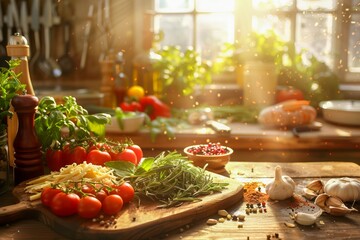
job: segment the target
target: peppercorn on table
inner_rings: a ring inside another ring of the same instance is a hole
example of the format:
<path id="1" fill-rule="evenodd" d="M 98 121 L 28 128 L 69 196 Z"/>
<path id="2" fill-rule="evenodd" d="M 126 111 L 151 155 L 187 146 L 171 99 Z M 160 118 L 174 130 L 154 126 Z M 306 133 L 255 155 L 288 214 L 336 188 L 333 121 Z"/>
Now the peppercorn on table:
<path id="1" fill-rule="evenodd" d="M 190 223 L 169 232 L 168 229 L 163 229 L 163 234 L 150 239 L 281 239 L 360 239 L 360 212 L 352 212 L 343 216 L 334 216 L 324 212 L 311 225 L 302 225 L 293 220 L 292 216 L 297 212 L 316 213 L 321 209 L 312 200 L 308 200 L 302 196 L 304 187 L 313 180 L 320 180 L 325 183 L 330 179 L 345 177 L 360 179 L 360 166 L 352 162 L 294 162 L 290 163 L 262 162 L 230 162 L 222 174 L 238 181 L 244 185 L 244 190 L 243 198 L 239 198 L 238 202 L 228 208 L 220 209 L 218 213 Z M 37 239 L 67 239 L 35 219 L 28 218 L 0 226 L 0 239 L 31 239 L 36 232 Z M 291 177 L 296 184 L 294 195 L 286 200 L 274 201 L 269 199 L 265 191 L 265 185 L 273 179 L 276 166 L 280 166 L 283 174 Z M 0 196 L 0 206 L 12 204 L 16 201 L 9 192 L 5 195 Z M 360 210 L 360 203 L 346 202 L 346 206 Z"/>

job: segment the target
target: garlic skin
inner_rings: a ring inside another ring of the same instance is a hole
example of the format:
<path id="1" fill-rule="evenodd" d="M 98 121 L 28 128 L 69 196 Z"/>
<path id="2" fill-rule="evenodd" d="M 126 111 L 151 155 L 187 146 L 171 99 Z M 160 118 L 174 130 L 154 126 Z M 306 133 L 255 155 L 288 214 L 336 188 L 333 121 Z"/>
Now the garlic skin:
<path id="1" fill-rule="evenodd" d="M 303 196 L 308 199 L 311 200 L 315 199 L 318 195 L 323 193 L 324 191 L 324 183 L 320 180 L 314 180 L 307 184 L 305 188 L 303 188 Z"/>
<path id="2" fill-rule="evenodd" d="M 283 177 L 282 172 L 282 170 L 280 166 L 276 166 L 275 169 L 275 177 L 266 185 L 265 190 L 266 188 L 266 193 L 268 194 L 270 199 L 275 200 L 284 200 L 288 198 L 292 197 L 295 189 L 295 183 L 291 177 L 284 175 Z"/>
<path id="3" fill-rule="evenodd" d="M 336 216 L 343 216 L 352 212 L 357 212 L 357 209 L 353 208 L 348 208 L 344 203 L 339 197 L 331 196 L 328 194 L 325 193 L 318 195 L 314 202 L 315 204 L 331 215 Z"/>

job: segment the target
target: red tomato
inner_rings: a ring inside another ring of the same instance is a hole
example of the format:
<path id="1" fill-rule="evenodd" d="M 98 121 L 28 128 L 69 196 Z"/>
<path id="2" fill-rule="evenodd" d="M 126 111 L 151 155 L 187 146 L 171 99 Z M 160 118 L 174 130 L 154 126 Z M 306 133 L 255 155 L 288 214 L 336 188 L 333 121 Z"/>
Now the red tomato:
<path id="1" fill-rule="evenodd" d="M 46 152 L 46 161 L 47 165 L 51 171 L 59 171 L 61 168 L 65 166 L 65 164 L 63 160 L 63 152 L 60 150 L 54 150 L 49 148 Z"/>
<path id="2" fill-rule="evenodd" d="M 90 163 L 103 166 L 105 162 L 109 161 L 113 160 L 112 159 L 109 153 L 105 151 L 97 150 L 93 150 L 89 152 L 86 159 L 87 162 Z"/>
<path id="3" fill-rule="evenodd" d="M 118 195 L 114 195 L 109 195 L 103 200 L 102 205 L 103 212 L 108 215 L 114 215 L 118 213 L 122 208 L 123 206 L 123 202 L 122 198 Z"/>
<path id="4" fill-rule="evenodd" d="M 41 200 L 42 204 L 48 207 L 49 207 L 51 202 L 55 195 L 61 192 L 63 192 L 59 189 L 48 187 L 47 187 L 43 189 L 41 195 Z"/>
<path id="5" fill-rule="evenodd" d="M 112 155 L 112 160 L 115 161 L 127 161 L 132 163 L 136 165 L 137 165 L 137 159 L 136 155 L 133 150 L 129 149 L 124 149 L 122 152 L 116 153 Z"/>
<path id="6" fill-rule="evenodd" d="M 284 88 L 277 90 L 276 97 L 276 102 L 278 103 L 289 100 L 304 100 L 304 96 L 301 90 L 293 88 Z"/>
<path id="7" fill-rule="evenodd" d="M 103 189 L 95 193 L 96 198 L 101 202 L 103 202 L 103 201 L 108 195 L 108 193 L 104 190 Z"/>
<path id="8" fill-rule="evenodd" d="M 96 192 L 94 188 L 92 186 L 88 185 L 84 184 L 86 185 L 82 185 L 81 189 L 82 193 L 93 195 L 95 196 Z"/>
<path id="9" fill-rule="evenodd" d="M 65 159 L 66 165 L 69 165 L 73 163 L 79 164 L 83 163 L 84 160 L 85 162 L 87 155 L 87 153 L 85 148 L 81 146 L 77 146 L 73 148 L 70 148 L 69 145 L 66 145 L 63 150 L 63 156 Z"/>
<path id="10" fill-rule="evenodd" d="M 137 158 L 137 165 L 140 162 L 143 157 L 143 152 L 140 146 L 135 144 L 131 145 L 127 148 L 130 149 L 135 153 L 135 154 Z"/>
<path id="11" fill-rule="evenodd" d="M 124 203 L 127 203 L 131 201 L 134 197 L 135 193 L 134 189 L 130 183 L 126 182 L 118 186 L 114 186 L 114 187 L 116 190 L 116 194 L 117 194 L 122 198 Z"/>
<path id="12" fill-rule="evenodd" d="M 81 198 L 78 205 L 78 215 L 84 218 L 93 218 L 97 216 L 101 210 L 102 206 L 102 204 L 96 197 L 88 196 L 84 196 L 86 197 Z"/>
<path id="13" fill-rule="evenodd" d="M 61 192 L 54 196 L 50 204 L 50 208 L 51 210 L 55 215 L 63 217 L 72 215 L 77 213 L 80 200 L 80 198 L 77 194 L 73 193 L 65 194 L 67 193 Z"/>

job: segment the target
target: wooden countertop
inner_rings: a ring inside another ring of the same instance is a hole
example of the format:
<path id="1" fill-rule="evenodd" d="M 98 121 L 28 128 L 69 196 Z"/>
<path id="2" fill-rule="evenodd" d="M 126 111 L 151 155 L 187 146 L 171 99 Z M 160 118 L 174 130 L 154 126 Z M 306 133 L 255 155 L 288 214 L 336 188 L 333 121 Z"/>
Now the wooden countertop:
<path id="1" fill-rule="evenodd" d="M 358 228 L 360 223 L 360 213 L 356 212 L 343 217 L 336 217 L 323 213 L 316 222 L 316 224 L 309 226 L 296 225 L 292 228 L 285 226 L 284 222 L 292 222 L 289 216 L 291 210 L 290 206 L 297 211 L 305 211 L 312 207 L 311 202 L 309 202 L 294 206 L 295 199 L 299 199 L 301 193 L 301 189 L 310 181 L 316 179 L 320 179 L 325 182 L 330 178 L 346 176 L 360 179 L 360 166 L 351 162 L 309 162 L 305 163 L 301 162 L 286 163 L 266 162 L 230 162 L 226 167 L 227 171 L 225 174 L 239 181 L 239 184 L 251 181 L 267 183 L 273 177 L 274 167 L 279 164 L 283 169 L 283 174 L 291 176 L 297 184 L 295 197 L 284 201 L 268 201 L 266 205 L 267 212 L 247 214 L 242 228 L 238 228 L 238 222 L 230 220 L 209 227 L 206 223 L 207 218 L 197 222 L 192 223 L 170 232 L 164 229 L 164 234 L 152 239 L 167 239 L 171 240 L 182 239 L 267 239 L 267 235 L 272 236 L 278 235 L 280 238 L 270 238 L 273 239 L 360 239 L 360 232 Z M 36 233 L 36 239 L 66 239 L 61 234 L 54 231 L 38 221 L 33 219 L 25 219 L 4 226 L 0 226 L 0 239 L 32 239 Z M 246 203 L 240 198 L 237 204 L 226 210 L 231 213 L 238 211 L 243 212 L 246 207 Z M 8 194 L 0 196 L 0 206 L 8 205 L 14 201 L 9 192 Z M 358 202 L 353 206 L 360 211 L 360 205 Z M 218 216 L 209 216 L 209 218 L 218 218 Z"/>
<path id="2" fill-rule="evenodd" d="M 187 146 L 195 144 L 200 144 L 208 142 L 218 142 L 234 149 L 234 161 L 241 161 L 249 159 L 252 161 L 316 161 L 322 160 L 327 161 L 334 161 L 346 159 L 350 161 L 360 161 L 360 128 L 337 125 L 326 122 L 319 118 L 317 122 L 321 123 L 322 127 L 320 131 L 306 132 L 300 133 L 298 137 L 294 136 L 291 130 L 270 129 L 266 129 L 258 124 L 230 123 L 231 130 L 231 134 L 223 134 L 217 133 L 210 128 L 204 126 L 188 127 L 178 127 L 175 131 L 175 135 L 171 138 L 164 134 L 159 134 L 153 142 L 150 135 L 146 129 L 139 132 L 131 134 L 123 134 L 116 131 L 107 131 L 107 137 L 117 139 L 131 138 L 135 143 L 139 145 L 150 155 L 155 155 L 164 150 L 181 150 Z"/>

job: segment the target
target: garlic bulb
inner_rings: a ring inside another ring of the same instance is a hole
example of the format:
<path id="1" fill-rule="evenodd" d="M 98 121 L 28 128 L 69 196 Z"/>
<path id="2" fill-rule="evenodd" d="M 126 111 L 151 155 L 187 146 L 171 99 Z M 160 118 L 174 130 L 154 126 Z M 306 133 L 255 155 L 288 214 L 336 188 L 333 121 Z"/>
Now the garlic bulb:
<path id="1" fill-rule="evenodd" d="M 270 196 L 268 197 L 274 200 L 283 200 L 292 197 L 295 189 L 295 183 L 291 177 L 285 175 L 284 177 L 282 174 L 282 170 L 280 166 L 276 166 L 275 171 L 275 176 L 273 180 L 266 185 L 266 193 Z"/>
<path id="2" fill-rule="evenodd" d="M 347 177 L 342 177 L 344 178 L 338 178 L 331 179 L 325 184 L 324 188 L 324 192 L 330 195 L 335 197 L 339 197 L 343 202 L 360 200 L 360 182 L 359 180 Z"/>

